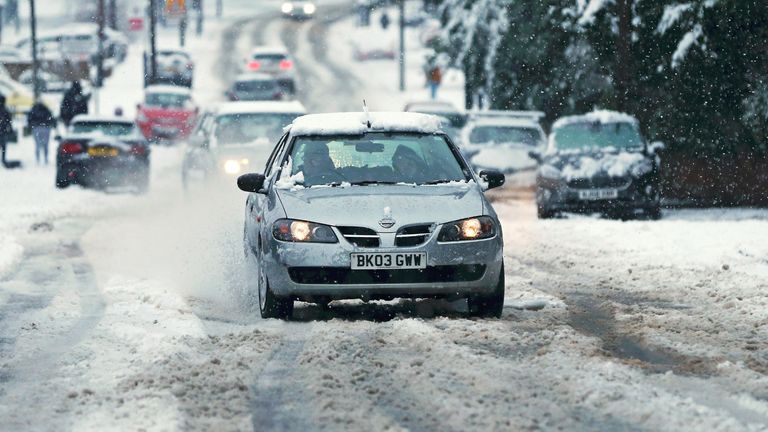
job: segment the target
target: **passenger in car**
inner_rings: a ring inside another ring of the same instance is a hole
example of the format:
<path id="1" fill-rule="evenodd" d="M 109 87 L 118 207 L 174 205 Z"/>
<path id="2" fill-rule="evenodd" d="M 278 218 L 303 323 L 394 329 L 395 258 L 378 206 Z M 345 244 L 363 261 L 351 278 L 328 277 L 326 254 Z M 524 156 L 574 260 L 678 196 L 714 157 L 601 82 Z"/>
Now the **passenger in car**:
<path id="1" fill-rule="evenodd" d="M 301 171 L 304 175 L 305 181 L 310 184 L 316 184 L 331 180 L 338 180 L 339 175 L 336 171 L 335 165 L 330 157 L 328 146 L 323 143 L 313 143 L 305 145 L 304 151 L 303 164 Z"/>
<path id="2" fill-rule="evenodd" d="M 415 151 L 403 145 L 399 145 L 392 156 L 392 166 L 394 170 L 399 176 L 402 179 L 408 182 L 420 183 L 426 181 L 425 173 L 427 170 L 426 164 L 424 163 L 423 159 L 418 156 Z"/>

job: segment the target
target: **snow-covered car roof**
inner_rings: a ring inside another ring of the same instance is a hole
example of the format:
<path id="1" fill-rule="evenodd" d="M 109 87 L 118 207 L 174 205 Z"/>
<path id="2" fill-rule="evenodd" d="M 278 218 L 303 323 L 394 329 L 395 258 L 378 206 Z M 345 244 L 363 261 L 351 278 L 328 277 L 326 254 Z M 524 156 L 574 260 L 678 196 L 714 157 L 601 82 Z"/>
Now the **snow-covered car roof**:
<path id="1" fill-rule="evenodd" d="M 134 120 L 126 117 L 111 116 L 99 115 L 81 114 L 76 116 L 72 119 L 72 123 L 90 122 L 111 123 L 115 123 L 134 124 Z"/>
<path id="2" fill-rule="evenodd" d="M 145 93 L 170 93 L 191 96 L 191 90 L 187 87 L 168 85 L 150 85 L 145 88 Z"/>
<path id="3" fill-rule="evenodd" d="M 552 127 L 554 129 L 560 128 L 568 125 L 580 123 L 600 123 L 604 124 L 613 123 L 629 123 L 638 124 L 638 121 L 635 117 L 628 114 L 615 111 L 605 110 L 597 110 L 587 114 L 562 117 L 555 122 Z"/>
<path id="4" fill-rule="evenodd" d="M 476 118 L 473 118 L 467 123 L 467 129 L 476 126 L 508 126 L 540 129 L 540 125 L 539 122 L 531 118 L 500 117 L 480 117 Z"/>
<path id="5" fill-rule="evenodd" d="M 443 133 L 441 126 L 441 121 L 439 117 L 432 115 L 416 113 L 392 112 L 348 112 L 342 113 L 309 114 L 295 119 L 291 125 L 287 127 L 293 135 L 349 135 L 380 131 L 430 133 Z"/>
<path id="6" fill-rule="evenodd" d="M 282 54 L 287 56 L 288 52 L 286 48 L 281 46 L 260 46 L 252 49 L 251 51 L 251 55 L 268 54 Z"/>
<path id="7" fill-rule="evenodd" d="M 408 112 L 423 111 L 437 112 L 456 113 L 460 112 L 455 105 L 447 101 L 413 101 L 406 103 L 404 111 Z"/>
<path id="8" fill-rule="evenodd" d="M 288 114 L 301 113 L 306 113 L 306 108 L 298 101 L 257 101 L 253 102 L 229 102 L 220 104 L 217 109 L 216 114 L 220 115 L 235 114 L 258 113 L 284 113 Z"/>

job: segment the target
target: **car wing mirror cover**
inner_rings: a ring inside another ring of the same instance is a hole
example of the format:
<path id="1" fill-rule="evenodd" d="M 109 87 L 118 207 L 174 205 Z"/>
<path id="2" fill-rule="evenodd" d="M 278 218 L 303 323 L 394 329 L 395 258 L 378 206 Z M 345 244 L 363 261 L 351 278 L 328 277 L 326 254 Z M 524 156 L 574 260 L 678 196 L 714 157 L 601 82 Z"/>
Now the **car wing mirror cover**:
<path id="1" fill-rule="evenodd" d="M 660 141 L 655 141 L 650 144 L 649 143 L 648 149 L 650 153 L 655 154 L 660 152 L 666 149 L 666 145 L 664 142 Z"/>
<path id="2" fill-rule="evenodd" d="M 237 185 L 242 191 L 254 193 L 265 193 L 264 188 L 265 176 L 261 174 L 255 173 L 250 173 L 239 176 L 237 180 Z"/>
<path id="3" fill-rule="evenodd" d="M 505 178 L 504 174 L 499 171 L 495 170 L 484 170 L 479 173 L 480 178 L 487 184 L 487 190 L 493 189 L 502 186 L 505 182 Z"/>

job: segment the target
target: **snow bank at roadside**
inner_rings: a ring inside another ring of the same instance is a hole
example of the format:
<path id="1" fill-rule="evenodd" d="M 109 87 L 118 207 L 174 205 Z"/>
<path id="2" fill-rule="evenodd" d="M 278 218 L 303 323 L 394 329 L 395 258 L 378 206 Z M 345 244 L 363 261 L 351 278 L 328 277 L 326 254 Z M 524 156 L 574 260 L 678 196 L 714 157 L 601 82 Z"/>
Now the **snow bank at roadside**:
<path id="1" fill-rule="evenodd" d="M 12 236 L 0 234 L 0 280 L 12 272 L 15 267 L 21 260 L 23 256 L 24 249 Z"/>

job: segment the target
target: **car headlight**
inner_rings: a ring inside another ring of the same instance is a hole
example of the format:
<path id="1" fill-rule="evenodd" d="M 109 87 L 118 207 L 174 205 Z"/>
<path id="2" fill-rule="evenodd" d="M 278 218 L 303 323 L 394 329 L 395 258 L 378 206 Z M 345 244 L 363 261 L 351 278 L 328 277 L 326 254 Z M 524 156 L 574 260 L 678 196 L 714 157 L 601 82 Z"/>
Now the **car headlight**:
<path id="1" fill-rule="evenodd" d="M 283 3 L 281 9 L 282 12 L 287 14 L 292 12 L 293 10 L 293 5 L 290 3 Z"/>
<path id="2" fill-rule="evenodd" d="M 303 6 L 303 10 L 305 14 L 312 14 L 316 11 L 316 7 L 315 5 L 311 3 L 308 3 Z"/>
<path id="3" fill-rule="evenodd" d="M 275 239 L 288 242 L 323 243 L 337 243 L 338 239 L 330 226 L 305 221 L 288 219 L 280 219 L 273 224 L 273 235 Z"/>
<path id="4" fill-rule="evenodd" d="M 470 218 L 451 222 L 444 224 L 438 236 L 438 241 L 443 242 L 448 242 L 472 240 L 476 240 L 490 238 L 495 235 L 495 225 L 492 219 L 487 216 L 480 216 L 478 217 Z"/>

